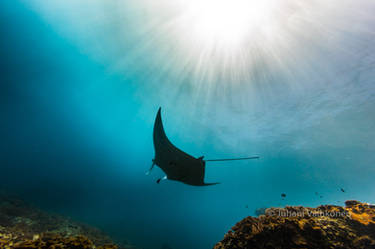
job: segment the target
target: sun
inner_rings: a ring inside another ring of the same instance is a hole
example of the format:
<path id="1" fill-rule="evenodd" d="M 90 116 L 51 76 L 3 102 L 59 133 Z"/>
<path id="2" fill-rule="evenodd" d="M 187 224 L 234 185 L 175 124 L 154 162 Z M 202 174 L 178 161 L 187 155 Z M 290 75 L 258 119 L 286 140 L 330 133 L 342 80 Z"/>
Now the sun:
<path id="1" fill-rule="evenodd" d="M 256 32 L 269 25 L 272 19 L 272 15 L 277 5 L 277 1 L 273 0 L 191 0 L 186 2 L 186 14 L 189 24 L 191 32 L 197 39 L 209 43 L 235 44 L 240 42 L 250 35 L 255 34 Z"/>
<path id="2" fill-rule="evenodd" d="M 159 0 L 140 0 L 145 2 L 146 11 L 142 11 L 142 18 L 150 23 L 146 30 L 142 30 L 147 44 L 156 54 L 156 61 L 168 61 L 165 71 L 182 78 L 187 77 L 191 78 L 189 85 L 196 86 L 199 91 L 208 92 L 219 85 L 230 88 L 257 81 L 272 74 L 276 74 L 285 68 L 286 62 L 291 59 L 290 55 L 303 48 L 303 44 L 299 42 L 300 38 L 318 37 L 319 29 L 314 23 L 315 17 L 320 17 L 322 8 L 315 3 L 325 0 L 318 0 L 303 2 L 295 0 Z M 159 71 L 161 64 L 155 64 Z"/>

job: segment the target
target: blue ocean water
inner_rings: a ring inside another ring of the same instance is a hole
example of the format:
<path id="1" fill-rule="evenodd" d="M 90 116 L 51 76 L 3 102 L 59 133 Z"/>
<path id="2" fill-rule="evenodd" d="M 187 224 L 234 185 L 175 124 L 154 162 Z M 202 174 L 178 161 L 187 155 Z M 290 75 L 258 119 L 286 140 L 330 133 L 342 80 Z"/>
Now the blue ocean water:
<path id="1" fill-rule="evenodd" d="M 281 46 L 269 45 L 266 59 L 260 53 L 252 67 L 239 70 L 222 66 L 214 54 L 200 60 L 187 48 L 180 48 L 179 41 L 164 33 L 163 19 L 175 13 L 151 11 L 135 1 L 25 1 L 3 0 L 0 4 L 0 43 L 1 65 L 0 104 L 0 187 L 14 193 L 46 209 L 67 215 L 99 227 L 116 238 L 128 240 L 141 248 L 154 249 L 166 244 L 177 249 L 210 249 L 237 222 L 261 207 L 297 205 L 343 204 L 344 200 L 353 199 L 374 203 L 375 117 L 375 48 L 373 44 L 375 21 L 371 15 L 375 9 L 370 0 L 355 1 L 355 15 L 350 10 L 354 1 L 345 1 L 344 7 L 330 9 L 333 19 L 309 20 L 308 25 L 318 23 L 322 33 L 305 34 L 303 30 L 296 33 L 296 37 Z M 149 177 L 145 175 L 153 159 L 152 129 L 155 116 L 160 105 L 167 134 L 174 144 L 196 157 L 218 158 L 260 155 L 260 160 L 207 163 L 206 182 L 222 182 L 218 185 L 207 187 L 194 187 L 171 181 L 156 182 L 164 173 L 156 168 Z M 236 67 L 242 63 L 233 58 Z M 287 193 L 283 200 L 280 193 Z"/>

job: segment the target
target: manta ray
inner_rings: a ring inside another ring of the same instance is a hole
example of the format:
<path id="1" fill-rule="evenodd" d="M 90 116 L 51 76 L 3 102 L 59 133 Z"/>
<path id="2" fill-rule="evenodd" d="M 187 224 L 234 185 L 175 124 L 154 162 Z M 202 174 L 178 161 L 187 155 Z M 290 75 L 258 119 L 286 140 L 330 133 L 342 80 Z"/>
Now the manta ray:
<path id="1" fill-rule="evenodd" d="M 256 156 L 243 158 L 225 159 L 221 159 L 203 160 L 204 156 L 196 158 L 181 150 L 172 144 L 166 135 L 161 118 L 161 108 L 159 108 L 156 117 L 153 130 L 153 139 L 155 154 L 151 167 L 147 173 L 148 175 L 156 164 L 166 175 L 166 176 L 157 180 L 157 184 L 162 180 L 172 180 L 195 186 L 206 186 L 220 184 L 218 183 L 204 183 L 206 161 L 220 161 L 239 160 L 256 159 L 260 157 Z"/>

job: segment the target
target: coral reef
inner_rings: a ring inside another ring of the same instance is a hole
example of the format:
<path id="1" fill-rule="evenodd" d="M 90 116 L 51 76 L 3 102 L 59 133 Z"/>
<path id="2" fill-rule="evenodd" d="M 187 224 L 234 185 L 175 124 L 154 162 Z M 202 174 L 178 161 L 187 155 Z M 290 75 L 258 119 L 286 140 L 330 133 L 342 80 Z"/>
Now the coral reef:
<path id="1" fill-rule="evenodd" d="M 267 208 L 265 215 L 261 215 L 257 218 L 253 217 L 247 217 L 235 225 L 224 237 L 224 239 L 215 245 L 214 249 L 234 249 L 238 248 L 256 249 L 260 248 L 265 249 L 295 249 L 299 248 L 312 249 L 331 249 L 335 248 L 346 249 L 375 249 L 375 206 L 369 204 L 356 201 L 346 201 L 346 207 L 330 205 L 323 205 L 316 208 L 311 208 L 299 206 L 295 207 L 288 206 L 284 208 Z"/>
<path id="2" fill-rule="evenodd" d="M 89 239 L 83 235 L 71 236 L 64 237 L 58 234 L 49 233 L 34 235 L 34 238 L 29 240 L 23 238 L 22 234 L 17 235 L 4 233 L 0 232 L 0 248 L 8 249 L 12 248 L 17 249 L 35 249 L 33 248 L 42 249 L 98 249 L 118 249 L 118 245 L 111 244 L 99 246 L 95 246 L 93 242 Z"/>
<path id="3" fill-rule="evenodd" d="M 29 240 L 22 240 L 22 236 L 21 237 L 15 236 L 12 234 L 1 234 L 0 241 L 0 247 L 5 249 L 9 248 L 20 249 L 30 249 L 34 248 L 43 249 L 48 249 L 52 248 L 57 249 L 95 249 L 93 248 L 102 249 L 117 249 L 118 247 L 112 244 L 96 247 L 91 240 L 84 236 L 80 235 L 74 236 L 64 237 L 60 235 L 51 233 L 45 233 L 47 234 L 35 235 L 33 239 Z M 13 240 L 18 240 L 16 239 L 21 239 L 20 241 L 16 242 Z"/>
<path id="4" fill-rule="evenodd" d="M 0 248 L 5 248 L 27 249 L 35 248 L 42 249 L 46 248 L 65 249 L 89 249 L 93 248 L 100 249 L 123 249 L 136 248 L 130 245 L 115 244 L 108 236 L 101 231 L 93 227 L 80 223 L 74 221 L 68 218 L 54 214 L 47 213 L 27 204 L 19 199 L 0 192 Z"/>

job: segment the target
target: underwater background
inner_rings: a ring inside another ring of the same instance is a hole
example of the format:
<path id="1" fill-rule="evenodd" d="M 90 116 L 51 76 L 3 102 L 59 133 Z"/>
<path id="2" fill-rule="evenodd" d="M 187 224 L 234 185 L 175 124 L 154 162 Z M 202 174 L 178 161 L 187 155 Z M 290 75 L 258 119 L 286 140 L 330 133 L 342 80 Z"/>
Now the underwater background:
<path id="1" fill-rule="evenodd" d="M 212 248 L 236 222 L 249 215 L 255 215 L 256 208 L 290 205 L 315 206 L 328 203 L 342 205 L 345 200 L 352 199 L 375 203 L 374 177 L 375 173 L 375 18 L 375 3 L 369 0 L 349 1 L 332 1 L 322 10 L 322 1 L 312 1 L 311 6 L 297 6 L 292 28 L 265 45 L 258 39 L 233 55 L 222 51 L 220 45 L 209 49 L 190 38 L 189 33 L 177 31 L 172 20 L 180 11 L 166 8 L 167 0 L 114 1 L 83 1 L 1 0 L 0 5 L 0 53 L 1 57 L 0 96 L 0 188 L 13 193 L 47 210 L 60 213 L 96 226 L 118 239 L 128 240 L 140 248 L 152 249 L 167 245 L 171 248 L 188 249 Z M 164 174 L 157 166 L 150 175 L 145 175 L 153 157 L 152 129 L 156 113 L 160 106 L 167 135 L 174 144 L 195 157 L 220 158 L 259 155 L 260 160 L 207 163 L 205 181 L 222 183 L 207 187 L 195 187 L 172 181 L 155 182 Z"/>

